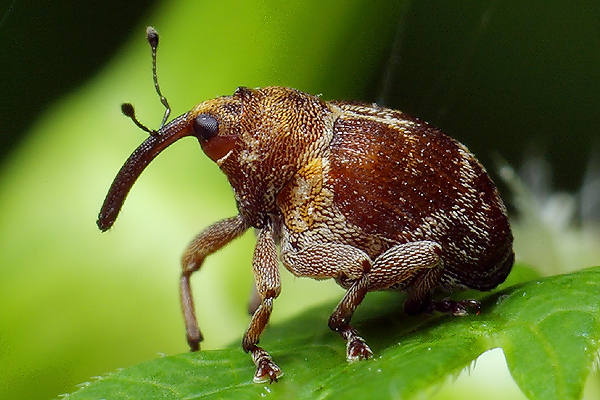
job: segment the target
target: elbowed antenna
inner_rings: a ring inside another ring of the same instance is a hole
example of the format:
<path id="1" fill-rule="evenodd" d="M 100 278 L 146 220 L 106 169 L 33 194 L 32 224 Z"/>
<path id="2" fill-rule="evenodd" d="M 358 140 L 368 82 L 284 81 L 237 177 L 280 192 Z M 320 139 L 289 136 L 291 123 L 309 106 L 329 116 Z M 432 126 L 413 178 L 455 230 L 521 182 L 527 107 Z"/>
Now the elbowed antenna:
<path id="1" fill-rule="evenodd" d="M 157 31 L 152 26 L 148 26 L 146 30 L 146 36 L 152 52 L 152 69 L 154 86 L 162 104 L 165 108 L 165 111 L 159 130 L 164 127 L 171 111 L 171 109 L 165 96 L 162 95 L 159 85 L 157 75 L 157 65 L 156 60 L 157 48 L 159 41 L 159 36 Z M 131 119 L 138 127 L 151 135 L 156 135 L 159 131 L 150 129 L 141 123 L 135 116 L 135 109 L 131 103 L 122 103 L 121 108 L 123 114 Z"/>
<path id="2" fill-rule="evenodd" d="M 165 125 L 168 118 L 171 110 L 167 100 L 161 93 L 159 85 L 157 76 L 156 59 L 157 48 L 159 40 L 159 36 L 157 31 L 151 26 L 148 26 L 146 30 L 147 39 L 151 47 L 152 53 L 153 79 L 156 91 L 159 96 L 161 102 L 165 108 L 165 112 L 160 128 L 161 128 Z"/>
<path id="3" fill-rule="evenodd" d="M 114 223 L 121 209 L 127 195 L 134 183 L 145 168 L 160 152 L 180 138 L 193 134 L 187 119 L 187 113 L 175 119 L 166 125 L 171 110 L 166 98 L 162 95 L 158 82 L 156 70 L 156 55 L 159 38 L 157 31 L 149 25 L 146 31 L 147 40 L 152 50 L 152 66 L 154 86 L 161 102 L 166 108 L 161 124 L 158 130 L 149 129 L 136 118 L 133 105 L 129 103 L 122 103 L 121 108 L 123 114 L 130 118 L 139 128 L 151 134 L 131 155 L 120 170 L 114 180 L 106 197 L 98 217 L 97 224 L 101 231 L 107 231 Z"/>
<path id="4" fill-rule="evenodd" d="M 130 118 L 135 124 L 138 127 L 151 135 L 156 135 L 158 131 L 152 130 L 151 130 L 144 125 L 137 119 L 135 115 L 135 111 L 133 105 L 130 103 L 123 103 L 121 106 L 122 113 L 126 116 Z"/>

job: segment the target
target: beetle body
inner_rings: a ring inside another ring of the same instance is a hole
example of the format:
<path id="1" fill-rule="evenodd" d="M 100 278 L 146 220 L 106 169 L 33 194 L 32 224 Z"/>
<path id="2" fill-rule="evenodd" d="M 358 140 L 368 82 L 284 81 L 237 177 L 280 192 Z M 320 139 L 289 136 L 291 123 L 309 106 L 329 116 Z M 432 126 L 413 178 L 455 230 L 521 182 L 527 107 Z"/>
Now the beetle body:
<path id="1" fill-rule="evenodd" d="M 389 289 L 404 290 L 408 293 L 404 308 L 409 312 L 440 310 L 463 316 L 475 302 L 433 301 L 432 294 L 438 289 L 451 290 L 467 288 L 489 290 L 506 279 L 513 263 L 512 238 L 505 208 L 493 183 L 481 165 L 465 147 L 428 124 L 400 112 L 375 105 L 324 101 L 317 97 L 286 87 L 268 87 L 260 89 L 238 88 L 234 94 L 203 102 L 155 132 L 132 154 L 115 179 L 100 213 L 98 225 L 104 231 L 112 225 L 131 186 L 148 163 L 167 146 L 184 136 L 196 136 L 203 150 L 224 171 L 233 189 L 240 215 L 216 223 L 203 231 L 189 245 L 182 258 L 181 297 L 189 345 L 196 351 L 202 338 L 196 322 L 189 281 L 191 274 L 200 268 L 205 258 L 251 227 L 258 232 L 253 264 L 258 300 L 242 344 L 257 366 L 255 381 L 276 380 L 282 373 L 268 353 L 257 345 L 261 333 L 267 324 L 275 298 L 280 294 L 279 261 L 294 275 L 319 279 L 334 279 L 348 291 L 331 316 L 328 325 L 347 342 L 347 359 L 352 361 L 371 357 L 372 352 L 350 323 L 351 316 L 368 291 Z"/>

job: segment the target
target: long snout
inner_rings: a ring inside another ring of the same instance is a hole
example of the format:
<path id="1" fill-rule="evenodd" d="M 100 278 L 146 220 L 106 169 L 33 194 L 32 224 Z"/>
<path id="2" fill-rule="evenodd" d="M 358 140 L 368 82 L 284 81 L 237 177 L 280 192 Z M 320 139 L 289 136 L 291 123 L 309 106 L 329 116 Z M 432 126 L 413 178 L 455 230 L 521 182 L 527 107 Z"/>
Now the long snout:
<path id="1" fill-rule="evenodd" d="M 189 122 L 187 113 L 178 117 L 162 128 L 157 133 L 150 136 L 133 152 L 119 171 L 112 184 L 104 201 L 97 220 L 97 225 L 101 231 L 105 231 L 111 228 L 115 221 L 121 209 L 126 197 L 134 183 L 149 163 L 161 152 L 170 145 L 183 137 L 194 134 Z"/>

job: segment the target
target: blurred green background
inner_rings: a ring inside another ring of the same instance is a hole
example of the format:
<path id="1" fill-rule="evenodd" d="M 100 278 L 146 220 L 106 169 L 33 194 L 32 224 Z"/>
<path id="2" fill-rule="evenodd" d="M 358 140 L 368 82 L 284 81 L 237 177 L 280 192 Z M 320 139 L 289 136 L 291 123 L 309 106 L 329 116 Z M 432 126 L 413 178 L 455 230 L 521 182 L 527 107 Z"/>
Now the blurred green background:
<path id="1" fill-rule="evenodd" d="M 163 110 L 152 87 L 150 53 L 144 37 L 146 25 L 153 24 L 161 34 L 158 65 L 161 86 L 177 116 L 204 99 L 232 93 L 237 86 L 286 85 L 330 99 L 373 101 L 402 109 L 431 122 L 467 145 L 494 174 L 501 170 L 508 183 L 500 185 L 513 211 L 517 258 L 539 267 L 541 273 L 556 273 L 600 263 L 598 240 L 600 96 L 600 3 L 596 1 L 311 1 L 295 2 L 226 0 L 219 2 L 103 2 L 99 4 L 12 1 L 0 7 L 1 68 L 4 91 L 0 104 L 1 140 L 0 187 L 0 399 L 50 398 L 75 389 L 74 385 L 96 375 L 165 354 L 187 351 L 178 301 L 179 255 L 189 240 L 209 223 L 235 214 L 235 204 L 225 178 L 192 139 L 180 141 L 151 164 L 134 187 L 114 228 L 104 235 L 94 226 L 97 213 L 116 171 L 146 135 L 120 114 L 120 102 L 132 101 L 141 120 L 152 128 L 159 125 Z M 247 326 L 246 304 L 252 283 L 250 264 L 254 239 L 252 231 L 208 260 L 194 281 L 198 319 L 206 339 L 204 348 L 219 348 L 238 338 Z M 283 290 L 271 319 L 278 322 L 311 305 L 341 297 L 342 291 L 330 283 L 296 279 L 283 271 Z M 503 399 L 522 397 L 504 370 L 501 352 L 484 357 L 474 375 L 441 390 L 440 398 L 485 392 L 494 384 Z M 508 161 L 516 170 L 498 169 L 498 158 Z M 590 391 L 597 395 L 598 378 L 593 377 Z"/>

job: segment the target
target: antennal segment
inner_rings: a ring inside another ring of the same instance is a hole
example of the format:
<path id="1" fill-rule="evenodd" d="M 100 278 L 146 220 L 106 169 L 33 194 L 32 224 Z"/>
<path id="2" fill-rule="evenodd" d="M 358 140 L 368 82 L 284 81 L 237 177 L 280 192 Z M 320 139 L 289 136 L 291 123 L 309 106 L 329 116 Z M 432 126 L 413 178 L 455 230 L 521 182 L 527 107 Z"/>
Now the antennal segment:
<path id="1" fill-rule="evenodd" d="M 126 116 L 130 118 L 135 124 L 137 126 L 141 129 L 153 136 L 158 134 L 157 130 L 152 130 L 148 128 L 144 125 L 137 119 L 135 115 L 135 111 L 133 105 L 130 103 L 123 103 L 121 106 L 122 113 Z"/>
<path id="2" fill-rule="evenodd" d="M 168 103 L 166 98 L 162 94 L 158 82 L 156 68 L 156 55 L 159 38 L 158 32 L 151 26 L 148 26 L 146 30 L 147 39 L 151 47 L 152 53 L 152 58 L 153 78 L 156 91 L 160 98 L 161 102 L 166 109 L 163 118 L 162 122 L 159 129 L 165 125 L 168 118 L 170 114 L 171 109 Z"/>

